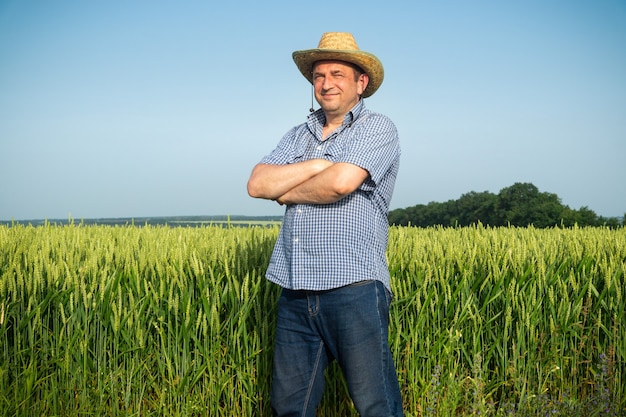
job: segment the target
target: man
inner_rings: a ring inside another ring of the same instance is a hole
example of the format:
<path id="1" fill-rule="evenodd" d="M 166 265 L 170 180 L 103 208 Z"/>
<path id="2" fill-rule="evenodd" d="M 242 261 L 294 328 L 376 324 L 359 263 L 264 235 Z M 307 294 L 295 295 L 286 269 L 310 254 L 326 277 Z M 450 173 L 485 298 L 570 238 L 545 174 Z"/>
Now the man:
<path id="1" fill-rule="evenodd" d="M 255 166 L 248 182 L 248 191 L 251 197 L 273 200 L 286 207 L 283 223 L 267 272 L 267 278 L 283 288 L 279 301 L 274 356 L 271 400 L 274 416 L 313 416 L 324 391 L 324 369 L 333 360 L 337 360 L 345 377 L 351 398 L 361 416 L 402 416 L 402 406 L 399 385 L 388 342 L 389 306 L 391 299 L 390 277 L 385 255 L 388 239 L 387 213 L 398 170 L 400 153 L 397 130 L 389 118 L 366 109 L 363 98 L 373 95 L 383 81 L 383 66 L 375 55 L 359 50 L 351 33 L 324 33 L 317 48 L 293 52 L 293 58 L 301 73 L 313 84 L 315 97 L 321 108 L 309 114 L 307 122 L 293 128 L 284 136 L 275 149 Z"/>

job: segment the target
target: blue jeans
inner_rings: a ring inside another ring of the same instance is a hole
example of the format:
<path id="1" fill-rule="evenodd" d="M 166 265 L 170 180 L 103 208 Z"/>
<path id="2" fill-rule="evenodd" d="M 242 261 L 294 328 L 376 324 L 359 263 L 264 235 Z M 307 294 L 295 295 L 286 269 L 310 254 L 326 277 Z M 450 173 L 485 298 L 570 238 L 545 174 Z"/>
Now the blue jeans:
<path id="1" fill-rule="evenodd" d="M 284 289 L 279 299 L 273 368 L 273 378 L 271 398 L 273 416 L 313 417 L 324 390 L 324 370 L 331 361 L 336 359 L 343 372 L 352 401 L 361 416 L 403 416 L 402 404 L 398 380 L 388 342 L 389 308 L 391 296 L 382 283 L 375 281 L 365 281 L 328 291 L 296 291 Z"/>

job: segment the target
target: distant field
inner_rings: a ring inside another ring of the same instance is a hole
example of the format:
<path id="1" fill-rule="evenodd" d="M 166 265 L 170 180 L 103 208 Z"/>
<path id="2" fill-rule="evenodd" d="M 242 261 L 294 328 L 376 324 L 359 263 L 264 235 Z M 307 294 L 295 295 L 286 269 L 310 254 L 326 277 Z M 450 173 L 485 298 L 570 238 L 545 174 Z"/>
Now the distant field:
<path id="1" fill-rule="evenodd" d="M 124 226 L 128 225 L 139 226 L 143 226 L 148 225 L 153 226 L 162 225 L 181 226 L 183 227 L 188 226 L 192 227 L 212 225 L 226 225 L 230 224 L 243 226 L 258 225 L 267 225 L 280 224 L 282 221 L 282 216 L 234 216 L 219 215 L 215 216 L 178 216 L 156 217 L 129 217 L 117 218 L 61 219 L 39 219 L 11 221 L 11 220 L 0 221 L 0 225 L 10 226 L 15 224 L 26 225 L 40 226 L 48 224 L 55 225 L 68 225 L 72 224 L 95 225 L 117 225 Z"/>
<path id="2" fill-rule="evenodd" d="M 188 221 L 182 220 L 178 221 L 168 221 L 167 224 L 174 225 L 195 225 L 199 226 L 222 225 L 229 225 L 252 226 L 259 225 L 263 226 L 274 225 L 280 225 L 282 222 L 282 220 L 257 220 L 251 219 L 249 220 L 214 220 L 208 221 L 204 220 L 194 221 Z"/>

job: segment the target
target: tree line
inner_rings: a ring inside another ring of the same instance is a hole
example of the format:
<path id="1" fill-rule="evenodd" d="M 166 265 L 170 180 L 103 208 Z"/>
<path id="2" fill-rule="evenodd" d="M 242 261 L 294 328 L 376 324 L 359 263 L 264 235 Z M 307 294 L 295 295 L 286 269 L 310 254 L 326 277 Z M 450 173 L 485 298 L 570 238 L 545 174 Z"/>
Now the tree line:
<path id="1" fill-rule="evenodd" d="M 458 199 L 445 202 L 433 202 L 390 211 L 388 216 L 390 225 L 426 227 L 433 226 L 467 226 L 479 223 L 490 226 L 533 226 L 539 228 L 553 227 L 592 226 L 606 226 L 612 228 L 624 226 L 626 215 L 622 218 L 597 216 L 595 212 L 585 206 L 577 210 L 562 204 L 560 199 L 556 194 L 545 192 L 540 192 L 536 186 L 531 183 L 515 183 L 514 185 L 504 188 L 497 194 L 486 192 L 471 192 L 464 194 Z"/>

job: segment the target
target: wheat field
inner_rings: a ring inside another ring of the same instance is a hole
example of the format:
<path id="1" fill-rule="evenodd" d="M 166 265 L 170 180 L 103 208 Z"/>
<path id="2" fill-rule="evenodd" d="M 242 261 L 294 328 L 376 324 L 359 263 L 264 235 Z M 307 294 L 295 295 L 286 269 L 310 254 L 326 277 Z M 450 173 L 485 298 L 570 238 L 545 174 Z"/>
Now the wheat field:
<path id="1" fill-rule="evenodd" d="M 263 279 L 279 226 L 231 227 L 213 224 L 199 227 L 47 225 L 41 226 L 0 226 L 0 416 L 268 416 L 274 317 L 279 288 Z M 626 229 L 598 228 L 541 229 L 529 228 L 491 228 L 479 226 L 460 228 L 391 228 L 388 255 L 394 293 L 391 315 L 390 341 L 396 360 L 407 416 L 539 415 L 546 410 L 581 415 L 622 415 L 625 405 L 625 311 Z M 328 369 L 326 392 L 318 416 L 355 416 L 337 366 Z"/>

